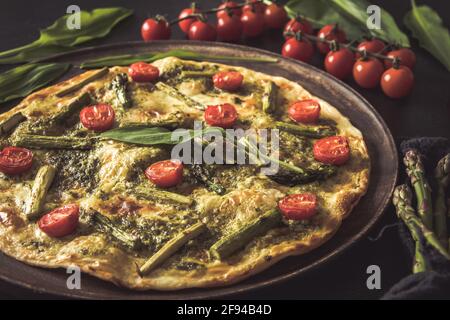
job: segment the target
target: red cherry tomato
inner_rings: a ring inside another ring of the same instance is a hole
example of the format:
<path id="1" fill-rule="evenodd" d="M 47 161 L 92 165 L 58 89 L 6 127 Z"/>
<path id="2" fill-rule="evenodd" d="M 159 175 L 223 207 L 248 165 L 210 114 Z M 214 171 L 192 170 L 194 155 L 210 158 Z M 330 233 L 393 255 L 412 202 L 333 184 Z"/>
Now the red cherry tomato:
<path id="1" fill-rule="evenodd" d="M 275 3 L 272 3 L 266 7 L 264 14 L 264 22 L 267 27 L 274 29 L 281 29 L 284 25 L 288 19 L 288 18 L 287 14 L 283 6 L 279 5 Z"/>
<path id="2" fill-rule="evenodd" d="M 207 106 L 204 114 L 204 118 L 207 124 L 211 126 L 215 126 L 223 128 L 229 128 L 233 126 L 236 121 L 238 116 L 235 107 L 228 103 L 223 104 L 211 106 Z"/>
<path id="3" fill-rule="evenodd" d="M 155 19 L 146 19 L 143 24 L 141 28 L 141 35 L 144 41 L 159 40 L 165 40 L 170 38 L 171 34 L 171 29 L 169 23 L 163 18 L 157 18 Z"/>
<path id="4" fill-rule="evenodd" d="M 147 178 L 153 182 L 156 186 L 166 188 L 172 187 L 182 182 L 183 176 L 183 164 L 178 160 L 164 160 L 152 164 L 145 170 L 145 174 Z"/>
<path id="5" fill-rule="evenodd" d="M 292 37 L 285 34 L 289 31 L 295 33 L 300 31 L 306 34 L 311 34 L 313 33 L 313 29 L 311 25 L 307 20 L 298 18 L 294 18 L 287 22 L 285 26 L 284 31 L 284 35 L 285 39 L 288 39 Z"/>
<path id="6" fill-rule="evenodd" d="M 288 114 L 291 119 L 296 122 L 304 123 L 308 124 L 309 123 L 316 123 L 320 116 L 320 104 L 316 100 L 312 99 L 308 99 L 304 100 L 297 101 L 290 105 L 288 110 Z"/>
<path id="7" fill-rule="evenodd" d="M 335 40 L 340 43 L 345 43 L 347 40 L 345 32 L 339 28 L 336 24 L 329 24 L 320 29 L 317 36 L 324 39 L 332 41 L 333 40 Z M 320 52 L 324 54 L 327 54 L 330 50 L 330 48 L 328 44 L 323 42 L 318 41 L 317 46 Z"/>
<path id="8" fill-rule="evenodd" d="M 316 160 L 326 164 L 337 165 L 342 165 L 346 163 L 349 159 L 350 155 L 350 148 L 348 142 L 346 138 L 342 136 L 332 136 L 318 140 L 314 143 L 313 150 L 314 157 Z"/>
<path id="9" fill-rule="evenodd" d="M 282 56 L 288 57 L 299 60 L 305 62 L 309 62 L 314 54 L 314 48 L 310 41 L 305 38 L 299 40 L 295 38 L 290 38 L 283 44 L 282 51 Z"/>
<path id="10" fill-rule="evenodd" d="M 156 80 L 159 76 L 159 69 L 156 67 L 150 64 L 143 62 L 136 62 L 129 66 L 128 73 L 132 80 L 136 82 L 152 82 Z"/>
<path id="11" fill-rule="evenodd" d="M 99 132 L 105 131 L 111 128 L 114 122 L 115 117 L 115 113 L 113 109 L 110 105 L 104 104 L 98 104 L 89 106 L 82 109 L 80 113 L 80 120 L 82 124 L 85 128 Z"/>
<path id="12" fill-rule="evenodd" d="M 391 58 L 395 58 L 396 57 L 400 59 L 400 65 L 402 65 L 408 67 L 412 70 L 414 68 L 416 61 L 416 56 L 414 52 L 410 49 L 406 48 L 400 48 L 402 49 L 395 50 L 388 53 L 387 56 Z M 392 61 L 387 59 L 384 62 L 384 63 L 387 69 L 388 68 L 392 67 Z"/>
<path id="13" fill-rule="evenodd" d="M 0 153 L 0 171 L 6 174 L 10 175 L 14 175 L 22 173 L 30 169 L 32 165 L 33 157 L 33 153 L 29 150 L 24 148 L 16 147 L 9 146 L 4 148 Z"/>
<path id="14" fill-rule="evenodd" d="M 362 50 L 373 53 L 380 53 L 384 50 L 385 46 L 384 42 L 378 39 L 374 38 L 370 40 L 366 40 L 362 42 L 358 45 L 357 49 Z M 358 53 L 356 55 L 358 59 L 362 55 Z"/>
<path id="15" fill-rule="evenodd" d="M 225 1 L 225 2 L 221 4 L 218 8 L 220 9 L 227 8 L 234 8 L 229 10 L 231 10 L 232 14 L 237 16 L 240 17 L 242 13 L 242 9 L 240 8 L 235 8 L 232 7 L 237 7 L 238 5 L 239 4 L 233 1 Z M 228 14 L 227 10 L 221 10 L 216 13 L 218 19 L 224 16 L 224 15 L 228 15 Z"/>
<path id="16" fill-rule="evenodd" d="M 51 237 L 57 238 L 66 236 L 72 234 L 76 229 L 78 225 L 79 221 L 79 206 L 75 204 L 70 204 L 62 207 L 57 208 L 41 217 L 38 223 L 39 228 L 44 232 Z"/>
<path id="17" fill-rule="evenodd" d="M 381 78 L 381 87 L 384 93 L 388 96 L 392 98 L 401 98 L 409 95 L 414 84 L 414 76 L 412 72 L 408 67 L 404 66 L 400 66 L 397 68 L 393 67 L 386 70 L 383 74 Z"/>
<path id="18" fill-rule="evenodd" d="M 382 64 L 378 59 L 370 57 L 370 58 L 359 60 L 354 64 L 353 69 L 353 76 L 358 85 L 364 88 L 373 88 L 377 86 L 380 82 L 381 76 L 384 72 L 384 68 Z"/>
<path id="19" fill-rule="evenodd" d="M 317 211 L 317 199 L 315 195 L 311 193 L 304 193 L 300 194 L 291 194 L 285 197 L 278 202 L 278 206 L 285 218 L 292 220 L 303 220 L 308 219 L 315 215 Z"/>
<path id="20" fill-rule="evenodd" d="M 234 71 L 223 71 L 216 73 L 213 77 L 213 82 L 215 87 L 226 91 L 235 91 L 241 87 L 243 80 L 243 76 L 240 72 Z"/>
<path id="21" fill-rule="evenodd" d="M 324 63 L 326 71 L 339 79 L 344 79 L 351 75 L 354 63 L 354 55 L 352 51 L 345 47 L 340 47 L 337 51 L 332 50 L 326 55 Z"/>
<path id="22" fill-rule="evenodd" d="M 247 1 L 247 3 L 242 9 L 243 12 L 249 11 L 253 11 L 258 14 L 262 14 L 263 15 L 267 6 L 267 5 L 262 2 L 258 0 L 249 0 L 251 1 Z"/>
<path id="23" fill-rule="evenodd" d="M 178 22 L 178 24 L 181 30 L 186 34 L 188 34 L 191 24 L 196 21 L 196 18 L 188 18 Z M 183 9 L 178 17 L 180 19 L 181 19 L 185 17 L 199 12 L 199 10 L 198 9 L 194 7 L 195 8 L 189 8 Z"/>
<path id="24" fill-rule="evenodd" d="M 239 16 L 233 14 L 231 15 L 225 14 L 218 18 L 217 25 L 217 33 L 220 40 L 224 41 L 235 42 L 240 40 L 242 34 L 243 25 Z"/>
<path id="25" fill-rule="evenodd" d="M 191 40 L 211 41 L 215 41 L 217 36 L 216 28 L 212 25 L 206 22 L 199 20 L 197 20 L 191 24 L 188 34 L 188 38 Z"/>
<path id="26" fill-rule="evenodd" d="M 243 25 L 243 35 L 247 37 L 255 37 L 260 35 L 264 30 L 264 17 L 262 14 L 249 10 L 248 11 L 244 11 L 244 12 L 241 17 L 241 21 Z"/>

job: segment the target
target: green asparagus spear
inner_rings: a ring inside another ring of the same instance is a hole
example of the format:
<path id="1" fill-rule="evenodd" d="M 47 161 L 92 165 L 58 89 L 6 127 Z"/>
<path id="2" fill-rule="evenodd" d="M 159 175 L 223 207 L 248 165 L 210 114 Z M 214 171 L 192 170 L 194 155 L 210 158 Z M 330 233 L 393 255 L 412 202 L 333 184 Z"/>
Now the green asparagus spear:
<path id="1" fill-rule="evenodd" d="M 179 100 L 185 103 L 188 107 L 195 108 L 201 110 L 205 110 L 206 107 L 201 103 L 196 101 L 185 95 L 176 89 L 171 87 L 168 85 L 162 82 L 157 82 L 155 86 L 160 90 L 163 91 L 174 98 Z"/>
<path id="2" fill-rule="evenodd" d="M 47 193 L 49 188 L 53 181 L 56 171 L 54 167 L 47 165 L 43 165 L 38 171 L 35 178 L 32 189 L 31 194 L 26 207 L 25 213 L 28 219 L 32 219 L 37 217 L 42 211 Z"/>
<path id="3" fill-rule="evenodd" d="M 171 129 L 176 129 L 182 127 L 184 122 L 186 118 L 185 114 L 179 111 L 177 111 L 167 115 L 167 117 L 163 118 L 153 118 L 146 122 L 122 122 L 120 127 L 161 127 Z"/>
<path id="4" fill-rule="evenodd" d="M 179 250 L 183 246 L 189 241 L 195 238 L 208 229 L 205 224 L 201 222 L 198 222 L 180 233 L 170 240 L 159 250 L 144 263 L 139 269 L 139 273 L 143 276 L 158 266 Z"/>
<path id="5" fill-rule="evenodd" d="M 433 227 L 433 213 L 432 206 L 431 189 L 426 177 L 424 169 L 420 155 L 416 149 L 407 151 L 403 160 L 406 167 L 406 171 L 410 179 L 411 183 L 414 188 L 417 197 L 418 213 L 426 227 L 431 231 Z"/>
<path id="6" fill-rule="evenodd" d="M 74 114 L 78 112 L 84 107 L 88 105 L 91 101 L 91 98 L 89 94 L 90 93 L 84 92 L 69 103 L 61 108 L 60 112 L 51 118 L 50 121 L 55 122 L 60 122 L 60 123 L 66 120 L 72 116 Z"/>
<path id="7" fill-rule="evenodd" d="M 450 154 L 448 154 L 440 160 L 437 165 L 435 171 L 435 178 L 437 182 L 437 189 L 434 208 L 434 220 L 435 230 L 437 237 L 441 242 L 444 247 L 448 246 L 447 219 L 446 196 L 446 191 L 448 187 L 450 180 Z"/>
<path id="8" fill-rule="evenodd" d="M 32 148 L 53 149 L 91 149 L 97 140 L 96 138 L 92 137 L 83 137 L 85 138 L 62 136 L 49 136 L 26 134 L 20 134 L 11 139 L 11 144 L 17 146 Z"/>
<path id="9" fill-rule="evenodd" d="M 99 79 L 104 76 L 109 72 L 109 68 L 105 67 L 101 69 L 100 69 L 89 76 L 83 80 L 75 84 L 69 86 L 57 92 L 56 95 L 58 97 L 62 97 L 69 94 L 81 89 L 82 88 L 89 83 L 98 79 Z"/>
<path id="10" fill-rule="evenodd" d="M 277 101 L 278 89 L 277 85 L 274 82 L 270 81 L 265 84 L 263 93 L 262 98 L 262 109 L 265 113 L 272 114 L 276 111 L 276 105 Z"/>
<path id="11" fill-rule="evenodd" d="M 23 114 L 19 112 L 17 113 L 16 113 L 12 116 L 0 124 L 0 135 L 4 135 L 10 132 L 20 123 L 26 120 L 26 117 L 22 115 Z"/>
<path id="12" fill-rule="evenodd" d="M 140 239 L 128 233 L 117 226 L 113 223 L 110 219 L 98 212 L 94 212 L 92 215 L 92 221 L 96 229 L 101 232 L 105 233 L 120 243 L 124 246 L 132 250 L 139 250 L 142 246 Z"/>
<path id="13" fill-rule="evenodd" d="M 209 77 L 213 77 L 216 72 L 214 71 L 200 71 L 194 70 L 196 71 L 190 70 L 185 70 L 180 73 L 180 77 L 183 78 L 198 78 Z"/>
<path id="14" fill-rule="evenodd" d="M 128 76 L 124 73 L 120 73 L 116 75 L 116 76 L 112 81 L 110 85 L 110 89 L 113 90 L 116 96 L 118 102 L 121 107 L 126 108 L 130 107 L 132 104 L 128 91 Z"/>
<path id="15" fill-rule="evenodd" d="M 183 205 L 191 206 L 194 201 L 190 198 L 176 193 L 144 186 L 139 186 L 135 188 L 135 194 L 140 197 L 148 199 L 164 200 L 177 203 Z"/>
<path id="16" fill-rule="evenodd" d="M 249 222 L 230 234 L 222 238 L 211 246 L 210 251 L 213 257 L 217 259 L 225 259 L 240 249 L 244 247 L 253 239 L 268 232 L 271 229 L 277 226 L 281 220 L 281 215 L 276 208 L 265 213 L 261 216 Z"/>
<path id="17" fill-rule="evenodd" d="M 309 137 L 314 138 L 319 138 L 323 137 L 332 136 L 336 134 L 336 129 L 331 126 L 321 125 L 314 125 L 292 124 L 289 123 L 278 121 L 275 124 L 278 129 L 292 133 L 297 135 Z"/>
<path id="18" fill-rule="evenodd" d="M 213 179 L 211 172 L 203 165 L 197 164 L 193 164 L 191 168 L 191 172 L 197 181 L 205 185 L 210 190 L 220 195 L 222 195 L 226 192 L 226 188 L 219 184 L 212 181 Z"/>
<path id="19" fill-rule="evenodd" d="M 409 230 L 416 244 L 415 260 L 413 269 L 414 273 L 421 272 L 427 270 L 429 266 L 426 265 L 422 252 L 421 234 L 427 243 L 448 259 L 450 259 L 450 257 L 446 250 L 441 244 L 433 232 L 428 229 L 422 221 L 416 215 L 415 211 L 412 207 L 412 193 L 407 185 L 400 185 L 394 190 L 393 199 L 393 203 L 396 208 L 398 217 L 403 221 Z"/>

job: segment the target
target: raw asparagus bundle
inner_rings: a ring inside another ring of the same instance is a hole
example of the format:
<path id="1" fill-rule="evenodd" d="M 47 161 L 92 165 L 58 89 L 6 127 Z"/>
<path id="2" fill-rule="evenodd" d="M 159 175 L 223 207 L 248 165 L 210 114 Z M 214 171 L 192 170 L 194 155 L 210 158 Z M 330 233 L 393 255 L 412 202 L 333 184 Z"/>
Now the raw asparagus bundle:
<path id="1" fill-rule="evenodd" d="M 198 222 L 180 233 L 170 240 L 159 250 L 146 261 L 139 269 L 141 276 L 146 274 L 161 264 L 165 261 L 176 252 L 189 241 L 195 238 L 207 230 L 207 228 L 205 224 L 201 222 Z"/>
<path id="2" fill-rule="evenodd" d="M 38 171 L 35 178 L 32 189 L 30 197 L 25 210 L 25 213 L 28 219 L 33 219 L 39 216 L 42 211 L 47 193 L 53 181 L 56 172 L 55 168 L 49 165 L 43 165 Z"/>
<path id="3" fill-rule="evenodd" d="M 425 172 L 420 155 L 417 150 L 410 150 L 406 152 L 403 160 L 406 167 L 406 171 L 409 177 L 416 194 L 418 207 L 418 212 L 421 219 L 426 227 L 431 231 L 433 227 L 433 213 L 431 193 L 431 189 L 429 184 L 426 178 Z"/>
<path id="4" fill-rule="evenodd" d="M 397 215 L 405 224 L 409 230 L 416 244 L 415 259 L 413 269 L 414 273 L 425 271 L 428 267 L 422 252 L 423 252 L 422 237 L 427 244 L 431 246 L 448 259 L 450 259 L 449 254 L 441 244 L 433 232 L 425 226 L 425 225 L 417 215 L 412 206 L 412 195 L 411 191 L 407 185 L 401 185 L 395 188 L 393 196 L 393 202 L 396 208 Z"/>
<path id="5" fill-rule="evenodd" d="M 434 175 L 437 183 L 437 187 L 435 200 L 434 211 L 435 230 L 437 237 L 443 246 L 448 247 L 447 218 L 446 195 L 446 191 L 449 185 L 450 179 L 450 154 L 448 154 L 440 160 L 437 165 L 435 171 Z"/>
<path id="6" fill-rule="evenodd" d="M 281 215 L 276 208 L 265 213 L 261 216 L 249 222 L 230 234 L 224 237 L 212 245 L 210 249 L 211 255 L 217 259 L 224 259 L 236 252 L 238 250 L 245 246 L 256 237 L 265 234 L 271 229 L 277 226 L 281 221 Z"/>

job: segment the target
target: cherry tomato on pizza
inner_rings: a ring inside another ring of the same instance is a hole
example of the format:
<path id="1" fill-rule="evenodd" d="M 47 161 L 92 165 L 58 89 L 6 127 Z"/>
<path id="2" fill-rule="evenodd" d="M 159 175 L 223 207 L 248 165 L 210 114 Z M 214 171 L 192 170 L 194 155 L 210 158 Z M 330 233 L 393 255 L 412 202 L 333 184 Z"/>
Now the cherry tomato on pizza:
<path id="1" fill-rule="evenodd" d="M 38 224 L 39 228 L 45 233 L 51 237 L 57 238 L 66 236 L 72 234 L 76 229 L 78 225 L 79 221 L 79 206 L 75 204 L 71 204 L 61 207 L 57 208 L 46 214 L 39 219 Z"/>
<path id="2" fill-rule="evenodd" d="M 314 158 L 318 161 L 326 164 L 335 165 L 339 166 L 345 164 L 349 160 L 350 156 L 350 149 L 348 141 L 345 137 L 341 136 L 332 136 L 317 140 L 313 146 L 313 152 Z"/>
<path id="3" fill-rule="evenodd" d="M 320 116 L 320 104 L 316 100 L 312 99 L 307 99 L 305 100 L 300 100 L 295 102 L 289 106 L 288 111 L 289 116 L 293 121 L 308 124 L 317 122 Z"/>
<path id="4" fill-rule="evenodd" d="M 33 160 L 33 153 L 29 150 L 25 148 L 9 146 L 3 149 L 0 153 L 0 172 L 9 175 L 15 175 L 20 174 L 27 171 L 31 168 Z"/>
<path id="5" fill-rule="evenodd" d="M 309 219 L 315 215 L 317 211 L 317 198 L 315 194 L 309 193 L 301 193 L 299 194 L 291 194 L 285 197 L 278 202 L 278 207 L 281 212 L 285 218 L 292 220 L 304 220 Z"/>
<path id="6" fill-rule="evenodd" d="M 108 130 L 113 126 L 115 118 L 115 113 L 113 109 L 110 105 L 106 104 L 98 104 L 89 106 L 82 109 L 80 113 L 80 120 L 83 126 L 88 129 L 98 132 L 102 132 Z"/>
<path id="7" fill-rule="evenodd" d="M 236 121 L 238 117 L 236 109 L 232 104 L 226 103 L 219 105 L 211 105 L 207 107 L 204 114 L 204 118 L 206 123 L 211 126 L 215 126 L 223 128 L 229 128 L 233 126 Z"/>
<path id="8" fill-rule="evenodd" d="M 181 161 L 177 160 L 164 160 L 152 164 L 145 170 L 145 174 L 148 179 L 154 183 L 157 187 L 167 188 L 175 186 L 182 182 L 183 176 L 183 165 Z"/>
<path id="9" fill-rule="evenodd" d="M 215 87 L 226 91 L 234 91 L 238 90 L 241 86 L 243 81 L 243 76 L 240 72 L 236 71 L 223 71 L 216 73 L 213 77 L 213 82 Z"/>
<path id="10" fill-rule="evenodd" d="M 158 68 L 152 65 L 145 62 L 137 62 L 132 64 L 131 64 L 128 69 L 128 74 L 134 82 L 152 82 L 158 79 L 160 73 Z"/>

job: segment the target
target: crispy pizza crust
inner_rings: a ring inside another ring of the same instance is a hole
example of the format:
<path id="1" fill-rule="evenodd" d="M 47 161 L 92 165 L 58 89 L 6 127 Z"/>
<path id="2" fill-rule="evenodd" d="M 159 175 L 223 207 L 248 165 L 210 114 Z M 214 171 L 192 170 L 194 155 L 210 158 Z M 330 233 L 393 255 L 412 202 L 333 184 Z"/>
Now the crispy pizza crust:
<path id="1" fill-rule="evenodd" d="M 340 134 L 348 138 L 351 148 L 351 160 L 340 168 L 337 176 L 329 179 L 320 192 L 322 210 L 326 213 L 318 218 L 318 227 L 304 236 L 271 243 L 272 239 L 276 239 L 278 230 L 271 230 L 268 234 L 249 243 L 244 250 L 224 261 L 211 261 L 205 269 L 186 271 L 165 267 L 159 268 L 144 276 L 138 274 L 136 264 L 140 265 L 146 259 L 134 257 L 118 247 L 111 245 L 105 237 L 98 233 L 76 236 L 78 237 L 53 241 L 49 247 L 18 247 L 17 243 L 26 239 L 47 240 L 45 235 L 33 224 L 25 225 L 24 221 L 8 213 L 7 206 L 0 207 L 0 249 L 9 256 L 32 265 L 49 268 L 67 267 L 71 265 L 77 265 L 85 272 L 118 285 L 138 290 L 156 289 L 161 290 L 173 290 L 196 287 L 210 287 L 228 285 L 240 281 L 269 267 L 285 257 L 295 255 L 301 255 L 314 249 L 330 239 L 364 194 L 368 188 L 370 169 L 370 160 L 362 134 L 335 107 L 315 96 L 321 102 L 321 115 L 336 122 Z M 72 99 L 70 95 L 62 99 L 51 98 L 55 92 L 90 75 L 94 71 L 89 71 L 58 84 L 39 91 L 26 98 L 16 107 L 0 116 L 0 122 L 21 110 L 29 119 L 37 118 L 53 113 L 57 113 L 60 106 Z M 241 72 L 246 80 L 253 79 L 273 81 L 279 86 L 283 102 L 313 97 L 298 84 L 280 77 L 275 77 L 238 67 L 215 64 L 222 69 L 233 69 Z M 214 198 L 217 204 L 236 203 L 249 199 L 255 199 L 255 203 L 264 199 L 268 199 L 269 204 L 261 202 L 261 206 L 276 204 L 277 199 L 286 194 L 288 188 L 281 188 L 265 191 L 274 198 L 257 195 L 265 192 L 260 188 L 254 188 L 250 183 L 237 188 L 236 192 L 223 196 L 223 199 Z M 111 80 L 112 76 L 119 71 L 126 72 L 126 68 L 114 67 L 108 76 L 86 86 L 82 91 L 93 91 Z M 91 256 L 80 255 L 78 251 L 85 246 L 98 248 L 98 252 Z M 166 58 L 153 63 L 162 70 L 177 58 Z M 46 99 L 54 99 L 55 103 L 45 110 L 39 109 L 39 102 Z M 195 200 L 205 202 L 205 195 L 200 192 Z M 183 61 L 183 63 L 202 66 L 210 64 Z M 238 107 L 238 114 L 245 113 L 244 107 L 249 108 L 248 105 Z M 200 100 L 205 97 L 192 95 Z M 195 117 L 196 111 L 190 110 Z M 257 108 L 256 104 L 249 107 Z"/>

